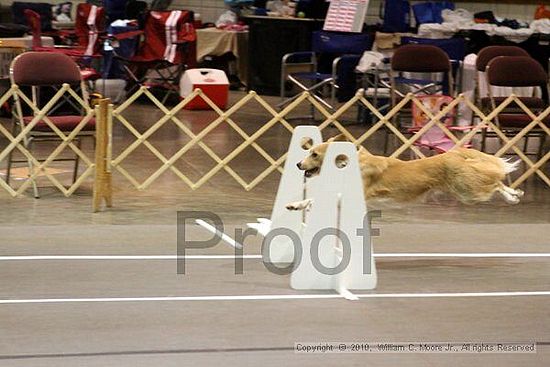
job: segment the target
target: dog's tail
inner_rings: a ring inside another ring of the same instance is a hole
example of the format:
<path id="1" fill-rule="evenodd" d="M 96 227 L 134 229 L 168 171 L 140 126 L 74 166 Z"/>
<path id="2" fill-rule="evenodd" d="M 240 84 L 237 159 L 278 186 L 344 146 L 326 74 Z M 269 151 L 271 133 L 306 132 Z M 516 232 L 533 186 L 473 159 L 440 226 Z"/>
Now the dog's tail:
<path id="1" fill-rule="evenodd" d="M 507 159 L 501 158 L 501 160 L 505 174 L 508 174 L 517 170 L 518 169 L 521 162 L 519 159 L 513 162 L 510 162 L 510 158 Z"/>

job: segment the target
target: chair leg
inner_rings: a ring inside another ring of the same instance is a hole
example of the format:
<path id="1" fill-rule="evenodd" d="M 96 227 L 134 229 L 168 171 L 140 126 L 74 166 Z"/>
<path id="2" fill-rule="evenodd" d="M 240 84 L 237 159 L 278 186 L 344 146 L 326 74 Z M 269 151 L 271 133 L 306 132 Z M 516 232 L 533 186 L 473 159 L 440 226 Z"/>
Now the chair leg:
<path id="1" fill-rule="evenodd" d="M 8 158 L 6 172 L 6 176 L 5 181 L 9 186 L 10 180 L 12 163 L 13 159 L 13 150 L 11 150 L 8 155 Z M 17 126 L 15 122 L 14 123 L 13 121 L 11 134 L 15 137 L 17 132 Z"/>
<path id="2" fill-rule="evenodd" d="M 133 72 L 129 66 L 125 64 L 122 64 L 122 66 L 126 72 L 126 75 L 130 78 L 128 78 L 125 90 L 126 97 L 129 97 L 133 95 L 133 93 L 140 89 L 143 84 L 145 76 L 141 79 L 135 74 L 140 73 L 140 71 L 136 69 L 136 73 Z M 146 72 L 145 70 L 144 75 L 146 75 L 147 71 Z"/>
<path id="3" fill-rule="evenodd" d="M 310 104 L 310 113 L 312 121 L 312 124 L 315 124 L 315 110 L 316 110 L 313 104 Z M 311 91 L 311 95 L 315 98 L 315 91 Z M 311 89 L 311 86 L 310 87 Z"/>
<path id="4" fill-rule="evenodd" d="M 33 172 L 33 165 L 31 160 L 27 158 L 28 170 L 29 168 L 28 176 L 32 183 L 33 189 L 33 194 L 35 198 L 40 198 L 35 178 L 30 178 Z M 13 149 L 8 156 L 8 163 L 6 175 L 6 183 L 9 184 L 10 180 L 11 173 L 11 169 L 13 158 Z M 32 137 L 28 137 L 24 134 L 23 139 L 23 145 L 30 153 L 32 149 Z M 14 123 L 12 127 L 12 136 L 16 137 L 17 131 L 17 124 Z"/>
<path id="5" fill-rule="evenodd" d="M 538 161 L 542 158 L 544 150 L 544 146 L 546 142 L 546 134 L 545 132 L 541 132 L 540 139 L 539 147 L 537 155 L 537 161 Z"/>
<path id="6" fill-rule="evenodd" d="M 331 78 L 328 78 L 316 83 L 311 81 L 311 84 L 306 85 L 291 75 L 288 75 L 288 80 L 298 87 L 302 92 L 309 92 L 312 98 L 314 98 L 318 103 L 322 105 L 328 110 L 333 110 L 333 106 L 332 106 L 324 100 L 318 94 L 319 89 L 324 87 L 333 81 Z M 277 106 L 278 109 L 281 109 L 288 104 L 301 96 L 301 92 L 291 97 L 280 102 Z M 315 108 L 313 104 L 310 107 L 311 111 L 311 115 L 306 117 L 311 117 L 311 119 L 315 120 Z"/>
<path id="7" fill-rule="evenodd" d="M 529 135 L 527 133 L 524 137 L 524 141 L 523 152 L 526 153 L 527 153 L 529 139 Z"/>
<path id="8" fill-rule="evenodd" d="M 29 180 L 30 178 L 32 183 L 33 189 L 33 194 L 36 199 L 40 198 L 35 178 L 31 178 L 34 168 L 31 160 L 29 159 L 28 158 L 29 176 Z M 27 138 L 26 135 L 23 139 L 25 148 L 30 152 L 31 150 L 32 152 L 32 143 L 33 137 Z"/>
<path id="9" fill-rule="evenodd" d="M 280 87 L 280 103 L 283 103 L 285 100 L 285 93 L 286 73 L 286 68 L 284 63 L 282 63 L 281 68 Z"/>
<path id="10" fill-rule="evenodd" d="M 164 105 L 168 99 L 168 97 L 174 94 L 178 93 L 175 89 L 175 87 L 172 87 L 172 84 L 168 84 L 167 90 L 161 102 Z"/>
<path id="11" fill-rule="evenodd" d="M 166 101 L 167 101 L 168 97 L 171 93 L 170 91 L 167 91 L 164 96 L 161 102 L 161 104 L 165 105 Z"/>
<path id="12" fill-rule="evenodd" d="M 335 110 L 336 106 L 336 91 L 338 87 L 338 86 L 335 81 L 336 79 L 335 77 L 334 80 L 331 84 L 330 82 L 330 103 Z"/>
<path id="13" fill-rule="evenodd" d="M 386 128 L 385 134 L 384 145 L 383 152 L 384 156 L 386 156 L 388 152 L 389 143 L 390 133 L 389 129 Z"/>
<path id="14" fill-rule="evenodd" d="M 287 99 L 280 103 L 276 106 L 278 109 L 282 109 L 287 105 L 295 100 L 300 97 L 300 94 L 297 94 Z"/>
<path id="15" fill-rule="evenodd" d="M 152 68 L 158 76 L 158 80 L 162 83 L 162 87 L 166 89 L 166 93 L 165 93 L 161 102 L 164 105 L 168 99 L 168 97 L 174 93 L 180 93 L 177 86 L 185 68 L 184 65 L 170 65 L 166 67 L 159 66 Z"/>
<path id="16" fill-rule="evenodd" d="M 6 172 L 5 182 L 9 185 L 10 181 L 11 170 L 12 162 L 12 158 L 13 150 L 9 152 L 8 157 Z"/>
<path id="17" fill-rule="evenodd" d="M 481 145 L 480 150 L 481 152 L 485 152 L 486 146 L 487 133 L 486 129 L 480 129 L 482 130 L 481 135 Z"/>
<path id="18" fill-rule="evenodd" d="M 73 181 L 72 179 L 73 184 L 75 183 L 78 176 L 79 161 L 79 157 L 78 154 L 75 153 L 75 161 L 73 175 Z M 79 150 L 81 149 L 81 139 L 79 138 L 76 139 L 76 145 Z"/>

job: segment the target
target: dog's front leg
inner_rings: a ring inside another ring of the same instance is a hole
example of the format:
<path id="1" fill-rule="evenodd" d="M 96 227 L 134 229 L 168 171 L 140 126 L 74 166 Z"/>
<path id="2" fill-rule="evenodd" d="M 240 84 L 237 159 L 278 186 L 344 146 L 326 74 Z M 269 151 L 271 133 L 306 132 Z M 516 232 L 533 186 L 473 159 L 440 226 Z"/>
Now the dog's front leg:
<path id="1" fill-rule="evenodd" d="M 286 209 L 288 210 L 292 210 L 296 211 L 301 210 L 309 210 L 311 206 L 313 203 L 313 199 L 307 199 L 300 201 L 292 202 L 286 205 Z"/>

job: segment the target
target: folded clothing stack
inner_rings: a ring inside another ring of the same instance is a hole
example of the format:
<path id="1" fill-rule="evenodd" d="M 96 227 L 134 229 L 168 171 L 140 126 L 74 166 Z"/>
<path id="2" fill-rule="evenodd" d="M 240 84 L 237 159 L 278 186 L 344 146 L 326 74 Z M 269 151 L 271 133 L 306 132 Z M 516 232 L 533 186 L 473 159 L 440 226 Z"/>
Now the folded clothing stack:
<path id="1" fill-rule="evenodd" d="M 421 24 L 418 31 L 419 37 L 430 38 L 450 38 L 456 33 L 462 30 L 477 30 L 484 31 L 490 36 L 501 36 L 512 42 L 520 43 L 526 40 L 535 33 L 550 33 L 550 20 L 546 19 L 535 20 L 530 24 L 520 22 L 516 20 L 504 19 L 500 19 L 495 17 L 492 12 L 485 12 L 473 14 L 464 9 L 451 10 L 447 9 L 442 11 L 443 23 L 433 23 Z"/>

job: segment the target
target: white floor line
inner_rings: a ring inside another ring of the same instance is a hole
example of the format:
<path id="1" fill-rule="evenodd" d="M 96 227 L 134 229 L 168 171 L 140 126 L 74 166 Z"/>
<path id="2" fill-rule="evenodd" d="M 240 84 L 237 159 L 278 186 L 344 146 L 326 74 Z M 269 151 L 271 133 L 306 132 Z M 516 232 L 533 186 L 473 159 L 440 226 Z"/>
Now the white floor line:
<path id="1" fill-rule="evenodd" d="M 0 256 L 0 261 L 22 261 L 45 260 L 176 260 L 178 255 L 22 255 L 20 256 Z M 188 255 L 180 257 L 181 259 L 185 258 L 187 260 L 194 260 L 235 259 L 235 255 Z M 242 255 L 237 258 L 252 259 L 261 259 L 261 255 Z"/>
<path id="2" fill-rule="evenodd" d="M 374 257 L 454 257 L 483 258 L 487 258 L 514 257 L 550 257 L 550 253 L 513 253 L 515 252 L 507 253 L 492 253 L 487 253 L 386 253 L 374 254 Z"/>
<path id="3" fill-rule="evenodd" d="M 177 260 L 177 255 L 14 255 L 12 256 L 0 256 L 0 261 L 23 261 L 46 260 Z M 472 258 L 546 258 L 550 257 L 550 253 L 375 253 L 374 258 Z M 236 255 L 187 255 L 183 258 L 187 260 L 204 260 L 227 259 L 234 259 Z M 262 259 L 261 255 L 253 254 L 238 256 L 237 257 L 239 258 L 250 259 Z"/>
<path id="4" fill-rule="evenodd" d="M 344 296 L 340 294 L 292 294 L 290 295 L 244 295 L 210 296 L 183 296 L 179 297 L 175 296 L 165 297 L 136 297 L 114 298 L 57 298 L 35 299 L 0 299 L 0 304 L 36 304 L 59 303 L 83 303 L 132 302 L 189 301 L 241 301 L 264 300 L 296 300 L 319 299 L 344 299 Z M 458 292 L 454 293 L 407 293 L 353 294 L 357 297 L 366 299 L 371 298 L 446 298 L 473 297 L 520 297 L 543 296 L 550 296 L 550 291 L 519 291 L 515 292 L 468 292 L 462 293 Z"/>

